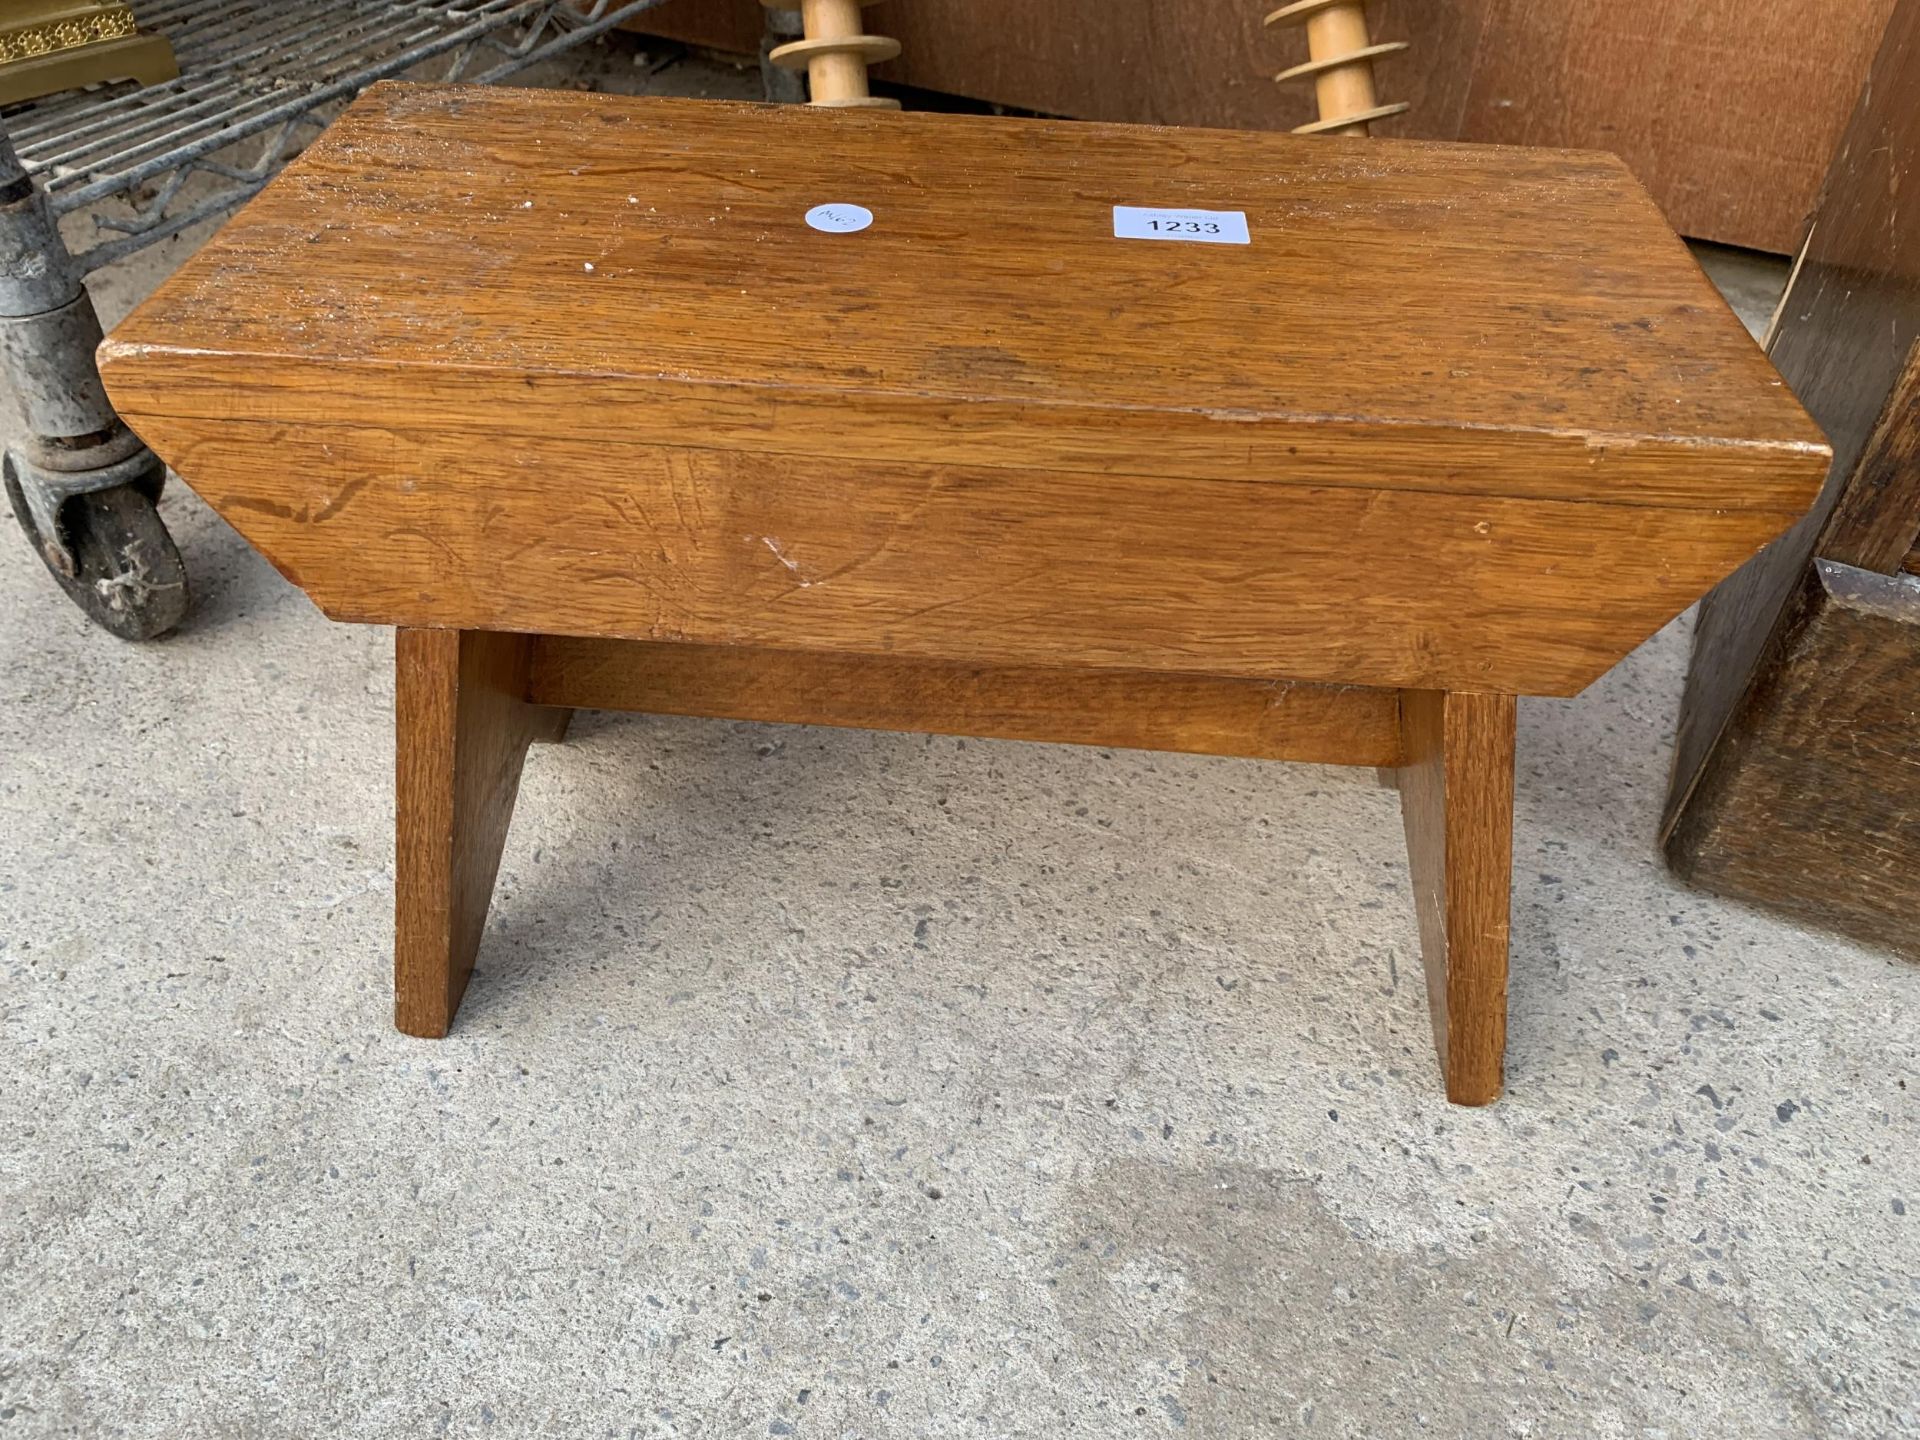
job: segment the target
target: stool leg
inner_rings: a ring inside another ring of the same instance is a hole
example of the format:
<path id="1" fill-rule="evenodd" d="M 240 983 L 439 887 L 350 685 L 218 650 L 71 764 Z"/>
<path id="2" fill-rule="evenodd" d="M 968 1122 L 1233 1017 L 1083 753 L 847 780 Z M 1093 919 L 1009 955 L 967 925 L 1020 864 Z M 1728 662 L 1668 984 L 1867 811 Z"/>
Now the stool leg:
<path id="1" fill-rule="evenodd" d="M 395 1021 L 401 1032 L 434 1038 L 447 1034 L 473 968 L 529 742 L 562 739 L 571 711 L 525 704 L 532 645 L 531 637 L 483 632 L 402 628 L 396 638 L 396 840 Z"/>
<path id="2" fill-rule="evenodd" d="M 1405 762 L 1398 777 L 1432 1017 L 1448 1099 L 1474 1106 L 1496 1100 L 1501 1090 L 1506 1021 L 1506 983 L 1511 881 L 1514 768 L 1515 700 L 1511 695 L 1403 690 L 1401 727 Z"/>

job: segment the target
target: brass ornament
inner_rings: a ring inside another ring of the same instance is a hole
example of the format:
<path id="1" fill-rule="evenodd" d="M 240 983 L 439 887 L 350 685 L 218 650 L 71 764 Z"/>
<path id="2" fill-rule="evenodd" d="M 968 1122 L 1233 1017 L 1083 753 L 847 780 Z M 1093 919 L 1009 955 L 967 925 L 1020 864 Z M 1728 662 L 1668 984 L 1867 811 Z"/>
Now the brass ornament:
<path id="1" fill-rule="evenodd" d="M 0 0 L 0 104 L 11 104 L 64 90 L 107 81 L 131 79 L 149 85 L 177 77 L 179 71 L 170 45 L 162 36 L 141 34 L 132 7 L 123 3 L 77 3 L 73 0 Z"/>
<path id="2" fill-rule="evenodd" d="M 0 63 L 28 59 L 58 51 L 134 34 L 138 29 L 130 7 L 122 5 L 102 9 L 90 14 L 23 26 L 0 32 Z"/>

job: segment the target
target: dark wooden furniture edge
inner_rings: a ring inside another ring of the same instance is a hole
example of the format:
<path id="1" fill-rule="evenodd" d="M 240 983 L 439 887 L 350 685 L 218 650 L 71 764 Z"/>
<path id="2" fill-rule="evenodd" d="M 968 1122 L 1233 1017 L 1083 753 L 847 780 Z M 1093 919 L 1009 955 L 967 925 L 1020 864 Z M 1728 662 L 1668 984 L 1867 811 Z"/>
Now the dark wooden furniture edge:
<path id="1" fill-rule="evenodd" d="M 1864 444 L 1855 467 L 1840 488 L 1838 497 L 1814 548 L 1817 557 L 1865 570 L 1889 574 L 1913 567 L 1910 560 L 1920 548 L 1920 344 L 1912 346 Z"/>
<path id="2" fill-rule="evenodd" d="M 1687 881 L 1910 955 L 1920 955 L 1914 912 L 1920 897 L 1920 773 L 1912 763 L 1912 719 L 1920 691 L 1920 586 L 1913 577 L 1920 534 L 1920 289 L 1912 283 L 1920 244 L 1920 202 L 1912 182 L 1920 163 L 1920 112 L 1911 103 L 1909 78 L 1920 58 L 1920 0 L 1895 5 L 1872 74 L 1830 168 L 1768 342 L 1769 356 L 1832 441 L 1835 463 L 1807 519 L 1703 599 L 1697 620 L 1660 839 L 1670 866 Z"/>
<path id="3" fill-rule="evenodd" d="M 1912 917 L 1915 792 L 1903 779 L 1910 764 L 1916 674 L 1920 676 L 1920 582 L 1817 558 L 1782 615 L 1770 652 L 1660 836 L 1667 862 L 1682 879 L 1719 894 L 1775 908 L 1802 920 L 1919 959 L 1920 936 Z"/>

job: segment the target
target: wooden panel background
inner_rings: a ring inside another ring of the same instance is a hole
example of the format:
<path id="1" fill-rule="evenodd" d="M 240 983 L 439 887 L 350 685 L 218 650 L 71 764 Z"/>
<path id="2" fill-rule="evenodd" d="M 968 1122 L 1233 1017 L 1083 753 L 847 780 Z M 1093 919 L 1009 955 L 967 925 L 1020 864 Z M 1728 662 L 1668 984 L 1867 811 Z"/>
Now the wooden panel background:
<path id="1" fill-rule="evenodd" d="M 1782 252 L 1791 251 L 1866 75 L 1894 0 L 1689 0 L 1374 0 L 1369 9 L 1376 40 L 1410 40 L 1412 49 L 1380 63 L 1381 97 L 1412 102 L 1412 112 L 1380 132 L 1408 137 L 1607 149 L 1624 157 L 1684 235 Z M 871 28 L 903 41 L 902 57 L 874 71 L 879 78 L 1072 117 L 1237 128 L 1288 128 L 1312 117 L 1310 86 L 1273 86 L 1267 76 L 1306 57 L 1301 31 L 1264 31 L 1260 18 L 1277 0 L 1054 0 L 892 0 L 869 11 Z M 759 42 L 760 6 L 752 0 L 670 0 L 634 21 L 636 28 L 726 50 L 752 52 Z"/>

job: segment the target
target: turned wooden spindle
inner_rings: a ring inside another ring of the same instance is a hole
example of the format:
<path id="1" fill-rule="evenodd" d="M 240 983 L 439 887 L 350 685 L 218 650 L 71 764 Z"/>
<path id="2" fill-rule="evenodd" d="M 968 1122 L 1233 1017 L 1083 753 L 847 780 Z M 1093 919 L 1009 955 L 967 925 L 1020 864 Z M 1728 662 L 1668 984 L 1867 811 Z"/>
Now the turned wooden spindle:
<path id="1" fill-rule="evenodd" d="M 894 58 L 901 52 L 897 39 L 862 33 L 860 8 L 877 0 L 800 0 L 805 38 L 772 49 L 767 57 L 772 64 L 791 69 L 807 69 L 811 105 L 822 107 L 888 109 L 899 109 L 899 101 L 870 95 L 866 66 Z M 790 8 L 792 0 L 762 0 L 772 8 Z"/>
<path id="2" fill-rule="evenodd" d="M 1275 75 L 1277 83 L 1312 77 L 1320 119 L 1294 128 L 1296 134 L 1369 135 L 1369 122 L 1401 114 L 1409 108 L 1406 102 L 1378 104 L 1373 81 L 1372 62 L 1376 57 L 1406 49 L 1407 42 L 1370 43 L 1363 0 L 1297 0 L 1265 16 L 1266 26 L 1305 25 L 1310 59 Z"/>

